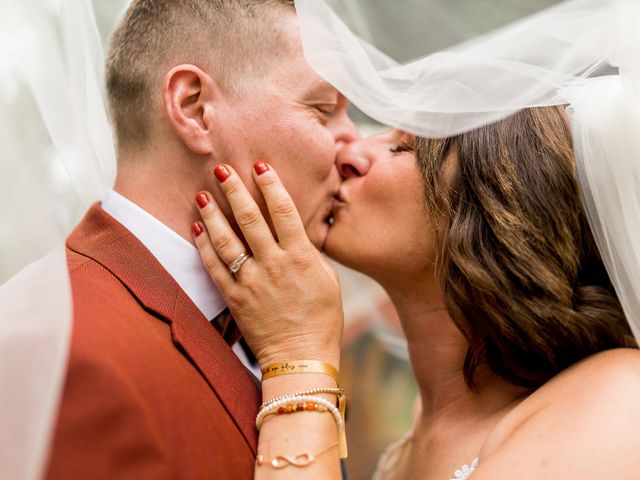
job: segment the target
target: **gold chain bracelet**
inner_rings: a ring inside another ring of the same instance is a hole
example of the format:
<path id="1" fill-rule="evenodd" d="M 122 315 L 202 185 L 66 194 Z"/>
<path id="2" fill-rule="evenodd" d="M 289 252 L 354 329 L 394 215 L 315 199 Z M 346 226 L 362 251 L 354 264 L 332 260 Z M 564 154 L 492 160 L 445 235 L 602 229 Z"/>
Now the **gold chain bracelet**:
<path id="1" fill-rule="evenodd" d="M 339 445 L 336 443 L 315 454 L 304 453 L 294 456 L 278 455 L 270 461 L 266 460 L 262 454 L 259 454 L 256 459 L 257 466 L 268 464 L 273 468 L 279 470 L 291 466 L 299 468 L 304 468 L 310 465 L 320 456 L 330 451 Z"/>

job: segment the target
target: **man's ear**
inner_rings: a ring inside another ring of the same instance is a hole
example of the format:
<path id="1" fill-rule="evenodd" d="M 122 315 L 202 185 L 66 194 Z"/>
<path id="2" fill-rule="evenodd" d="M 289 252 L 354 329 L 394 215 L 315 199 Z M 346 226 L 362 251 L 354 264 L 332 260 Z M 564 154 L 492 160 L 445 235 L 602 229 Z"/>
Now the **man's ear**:
<path id="1" fill-rule="evenodd" d="M 162 89 L 165 107 L 169 121 L 176 134 L 191 151 L 198 154 L 210 154 L 213 150 L 212 135 L 214 114 L 213 110 L 214 102 L 219 94 L 218 86 L 210 76 L 194 65 L 184 64 L 172 68 L 166 75 L 163 82 Z"/>

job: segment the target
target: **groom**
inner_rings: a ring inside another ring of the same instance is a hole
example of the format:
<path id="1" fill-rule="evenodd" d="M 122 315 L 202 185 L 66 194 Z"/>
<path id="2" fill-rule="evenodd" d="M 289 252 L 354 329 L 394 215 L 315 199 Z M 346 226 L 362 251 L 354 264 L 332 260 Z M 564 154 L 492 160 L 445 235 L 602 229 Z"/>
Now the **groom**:
<path id="1" fill-rule="evenodd" d="M 65 384 L 45 478 L 56 479 L 252 479 L 257 440 L 254 421 L 261 398 L 256 382 L 245 366 L 234 324 L 192 245 L 189 227 L 197 215 L 194 205 L 197 192 L 214 189 L 213 168 L 220 163 L 229 163 L 250 182 L 250 166 L 258 159 L 269 161 L 278 171 L 299 208 L 311 240 L 320 247 L 327 232 L 326 218 L 340 181 L 335 164 L 336 150 L 356 137 L 356 131 L 346 114 L 346 101 L 305 64 L 292 0 L 135 0 L 112 38 L 107 65 L 108 98 L 118 146 L 118 174 L 115 186 L 101 204 L 94 205 L 68 239 L 67 250 L 74 305 L 74 322 Z"/>

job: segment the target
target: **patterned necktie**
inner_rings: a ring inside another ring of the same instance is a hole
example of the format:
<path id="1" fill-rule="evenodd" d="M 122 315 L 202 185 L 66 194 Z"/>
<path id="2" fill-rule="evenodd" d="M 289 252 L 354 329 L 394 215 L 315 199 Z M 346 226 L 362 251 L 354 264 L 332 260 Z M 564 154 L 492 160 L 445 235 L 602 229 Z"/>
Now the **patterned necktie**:
<path id="1" fill-rule="evenodd" d="M 241 334 L 237 326 L 235 321 L 228 308 L 225 308 L 222 312 L 211 321 L 212 324 L 220 334 L 228 345 L 232 346 L 241 338 Z"/>
<path id="2" fill-rule="evenodd" d="M 257 361 L 253 353 L 248 346 L 241 333 L 235 321 L 228 308 L 227 308 L 211 321 L 212 324 L 231 348 L 238 341 L 242 349 L 243 349 L 248 360 L 253 366 L 257 365 Z M 261 381 L 248 369 L 249 372 L 253 380 L 257 385 L 259 390 L 261 390 Z"/>

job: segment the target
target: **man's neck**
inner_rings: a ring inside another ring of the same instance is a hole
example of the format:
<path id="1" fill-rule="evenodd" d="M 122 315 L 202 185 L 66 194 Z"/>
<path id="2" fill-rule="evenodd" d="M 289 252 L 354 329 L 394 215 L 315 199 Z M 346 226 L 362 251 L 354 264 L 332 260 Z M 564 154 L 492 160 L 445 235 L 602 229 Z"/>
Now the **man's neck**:
<path id="1" fill-rule="evenodd" d="M 129 162 L 126 167 L 120 168 L 114 186 L 114 190 L 134 203 L 191 243 L 193 243 L 190 227 L 191 223 L 200 219 L 194 202 L 195 195 L 200 191 L 199 186 L 196 182 L 190 183 L 181 177 L 179 173 L 168 174 L 166 168 L 150 169 L 148 164 L 133 162 Z"/>

